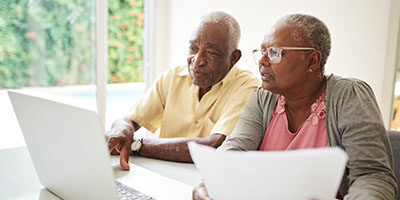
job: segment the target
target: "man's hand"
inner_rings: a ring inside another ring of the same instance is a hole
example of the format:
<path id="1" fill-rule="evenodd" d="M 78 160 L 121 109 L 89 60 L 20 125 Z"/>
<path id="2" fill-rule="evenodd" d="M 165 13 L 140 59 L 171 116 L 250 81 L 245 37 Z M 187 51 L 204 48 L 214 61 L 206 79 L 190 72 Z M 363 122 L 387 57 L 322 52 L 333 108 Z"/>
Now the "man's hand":
<path id="1" fill-rule="evenodd" d="M 204 184 L 202 183 L 198 185 L 193 189 L 192 194 L 192 200 L 212 200 L 209 196 L 206 188 Z"/>
<path id="2" fill-rule="evenodd" d="M 130 152 L 131 154 L 131 147 L 130 147 L 133 141 L 134 132 L 138 126 L 134 126 L 134 122 L 133 122 L 128 118 L 124 118 L 118 120 L 114 122 L 111 128 L 107 133 L 106 136 L 109 150 L 112 155 L 118 154 L 119 152 L 120 158 L 120 166 L 125 170 L 129 170 L 129 163 L 128 163 Z"/>

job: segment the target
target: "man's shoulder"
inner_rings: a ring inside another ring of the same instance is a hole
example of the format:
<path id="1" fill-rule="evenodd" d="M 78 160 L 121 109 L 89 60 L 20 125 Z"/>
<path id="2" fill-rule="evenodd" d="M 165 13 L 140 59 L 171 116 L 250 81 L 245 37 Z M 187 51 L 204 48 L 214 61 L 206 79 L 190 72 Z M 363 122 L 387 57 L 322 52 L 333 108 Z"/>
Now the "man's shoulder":
<path id="1" fill-rule="evenodd" d="M 178 78 L 185 78 L 189 75 L 188 74 L 187 66 L 181 65 L 182 66 L 177 66 L 170 68 L 162 73 L 160 77 L 160 79 L 167 80 L 172 81 L 170 80 L 174 81 Z"/>
<path id="2" fill-rule="evenodd" d="M 178 74 L 183 73 L 184 75 L 184 73 L 188 74 L 187 71 L 187 66 L 183 65 L 176 65 L 178 66 L 174 66 L 167 69 L 163 71 L 162 70 L 162 74 Z"/>
<path id="3" fill-rule="evenodd" d="M 245 69 L 242 69 L 238 67 L 236 67 L 236 71 L 235 78 L 234 77 L 233 81 L 238 82 L 242 82 L 248 84 L 256 85 L 259 86 L 260 82 L 258 78 L 250 71 Z"/>
<path id="4" fill-rule="evenodd" d="M 175 76 L 187 76 L 188 74 L 188 70 L 186 65 L 178 65 L 180 66 L 176 66 L 169 69 L 168 72 L 169 72 Z"/>
<path id="5" fill-rule="evenodd" d="M 238 73 L 236 73 L 240 76 L 243 76 L 248 77 L 253 79 L 257 79 L 255 75 L 250 71 L 246 69 L 244 69 L 238 68 Z"/>

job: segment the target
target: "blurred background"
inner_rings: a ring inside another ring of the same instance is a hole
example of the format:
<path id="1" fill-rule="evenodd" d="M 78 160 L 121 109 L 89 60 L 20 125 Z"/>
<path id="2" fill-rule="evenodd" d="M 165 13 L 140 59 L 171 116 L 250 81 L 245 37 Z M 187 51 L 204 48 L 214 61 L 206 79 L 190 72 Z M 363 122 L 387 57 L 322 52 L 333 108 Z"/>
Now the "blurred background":
<path id="1" fill-rule="evenodd" d="M 276 0 L 221 0 L 217 1 L 207 0 L 109 0 L 106 11 L 99 14 L 108 18 L 106 22 L 97 20 L 99 6 L 97 0 L 1 0 L 0 5 L 0 148 L 12 147 L 25 145 L 6 91 L 12 89 L 45 94 L 90 109 L 96 110 L 97 101 L 96 91 L 98 87 L 98 71 L 103 70 L 107 74 L 106 83 L 105 126 L 107 130 L 114 120 L 127 114 L 134 104 L 161 73 L 175 66 L 185 64 L 189 36 L 198 18 L 210 11 L 221 10 L 230 14 L 237 19 L 241 27 L 242 35 L 239 47 L 243 56 L 237 64 L 240 68 L 250 70 L 258 77 L 258 69 L 252 61 L 251 51 L 258 48 L 266 31 L 281 17 L 288 14 L 301 13 L 314 15 L 324 21 L 330 30 L 332 38 L 332 50 L 326 66 L 326 74 L 331 74 L 362 79 L 372 86 L 381 110 L 383 119 L 387 128 L 400 129 L 400 66 L 399 45 L 400 0 L 301 0 Z M 96 27 L 101 23 L 108 25 L 106 36 L 108 57 L 105 69 L 99 67 L 99 62 L 96 56 L 101 47 L 96 47 Z"/>

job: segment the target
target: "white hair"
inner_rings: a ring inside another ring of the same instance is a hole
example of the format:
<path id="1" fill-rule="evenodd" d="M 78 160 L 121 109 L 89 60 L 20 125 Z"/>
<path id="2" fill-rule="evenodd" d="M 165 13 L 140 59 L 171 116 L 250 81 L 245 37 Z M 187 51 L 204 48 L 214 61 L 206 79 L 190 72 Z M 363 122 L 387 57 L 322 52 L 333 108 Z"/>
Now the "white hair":
<path id="1" fill-rule="evenodd" d="M 225 25 L 228 29 L 228 33 L 229 37 L 228 42 L 228 46 L 229 50 L 233 50 L 237 49 L 241 34 L 240 27 L 238 23 L 235 18 L 234 18 L 230 15 L 222 11 L 214 11 L 209 13 L 208 13 L 200 18 L 200 20 L 199 25 L 210 24 L 208 23 L 216 24 L 220 24 Z"/>
<path id="2" fill-rule="evenodd" d="M 295 29 L 291 33 L 292 37 L 297 41 L 301 41 L 303 38 L 310 42 L 312 47 L 321 52 L 322 56 L 321 62 L 322 72 L 324 72 L 324 66 L 330 53 L 331 47 L 331 39 L 329 31 L 327 27 L 324 22 L 315 17 L 310 15 L 300 14 L 292 14 L 283 17 L 276 23 L 275 27 L 282 25 L 287 25 L 292 27 Z"/>

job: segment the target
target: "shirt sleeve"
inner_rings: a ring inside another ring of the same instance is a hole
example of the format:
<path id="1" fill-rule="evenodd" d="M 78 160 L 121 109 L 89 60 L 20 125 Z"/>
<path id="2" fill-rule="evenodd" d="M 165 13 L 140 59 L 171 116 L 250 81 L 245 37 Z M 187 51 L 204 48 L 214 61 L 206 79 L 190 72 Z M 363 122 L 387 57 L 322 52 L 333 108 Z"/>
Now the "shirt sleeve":
<path id="1" fill-rule="evenodd" d="M 253 91 L 258 87 L 259 83 L 256 79 L 251 79 L 244 83 L 236 90 L 234 94 L 231 94 L 231 98 L 229 100 L 224 106 L 221 116 L 215 124 L 212 130 L 210 134 L 215 133 L 223 134 L 227 136 L 230 135 L 236 124 Z"/>
<path id="2" fill-rule="evenodd" d="M 162 121 L 163 115 L 165 108 L 166 101 L 168 93 L 168 89 L 173 75 L 172 70 L 168 70 L 170 71 L 163 73 L 150 89 L 147 90 L 145 94 L 133 107 L 129 113 L 128 117 L 129 116 L 131 120 L 137 123 L 141 126 L 154 133 L 160 126 Z"/>
<path id="3" fill-rule="evenodd" d="M 382 120 L 380 112 L 371 88 L 365 82 L 359 81 L 355 81 L 350 85 L 342 90 L 341 97 L 337 104 L 337 123 L 342 146 L 349 155 L 349 160 L 347 165 L 349 186 L 348 194 L 343 198 L 347 200 L 364 199 L 395 199 L 397 191 L 397 186 L 393 169 L 393 165 L 392 154 L 387 133 Z"/>

